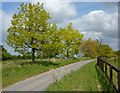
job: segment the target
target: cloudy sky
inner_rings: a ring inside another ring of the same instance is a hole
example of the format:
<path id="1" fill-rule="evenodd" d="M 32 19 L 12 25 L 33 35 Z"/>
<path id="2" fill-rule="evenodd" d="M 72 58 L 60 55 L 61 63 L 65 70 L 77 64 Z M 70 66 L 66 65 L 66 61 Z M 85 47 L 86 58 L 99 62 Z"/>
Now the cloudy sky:
<path id="1" fill-rule="evenodd" d="M 97 39 L 101 40 L 102 38 L 102 43 L 105 44 L 109 44 L 113 49 L 114 50 L 118 50 L 118 7 L 117 3 L 113 3 L 107 2 L 108 3 L 96 2 L 65 2 L 58 0 L 55 1 L 57 2 L 49 2 L 41 0 L 40 1 L 44 3 L 44 9 L 45 7 L 46 11 L 50 13 L 50 15 L 52 18 L 50 21 L 53 23 L 57 23 L 58 28 L 59 27 L 63 27 L 67 26 L 70 22 L 72 22 L 75 29 L 77 29 L 82 33 L 84 33 L 84 39 L 88 39 L 90 37 L 94 38 L 92 39 Z M 18 8 L 22 2 L 2 2 L 2 7 L 0 7 L 0 15 L 0 19 L 2 23 L 2 28 L 0 28 L 0 31 L 2 31 L 2 36 L 0 35 L 2 38 L 2 41 L 0 41 L 0 44 L 4 44 L 2 45 L 7 49 L 9 53 L 13 54 L 17 54 L 19 53 L 15 53 L 13 48 L 12 48 L 6 44 L 7 34 L 8 36 L 7 29 L 11 26 L 10 21 L 12 18 L 12 14 L 20 12 L 17 10 L 17 6 Z M 33 3 L 36 3 L 34 2 L 30 1 Z M 27 3 L 29 3 L 28 1 Z"/>

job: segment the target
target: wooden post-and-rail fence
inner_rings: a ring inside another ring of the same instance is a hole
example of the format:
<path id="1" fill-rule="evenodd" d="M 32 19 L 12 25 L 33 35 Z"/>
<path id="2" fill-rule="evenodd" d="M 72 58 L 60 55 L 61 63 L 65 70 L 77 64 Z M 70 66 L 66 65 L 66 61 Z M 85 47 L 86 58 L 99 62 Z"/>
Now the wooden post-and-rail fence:
<path id="1" fill-rule="evenodd" d="M 109 77 L 107 78 L 111 81 L 110 82 L 113 86 L 117 92 L 118 93 L 120 93 L 120 70 L 114 66 L 109 63 L 104 61 L 101 57 L 97 57 L 97 64 L 104 73 L 105 73 L 106 77 Z M 113 69 L 116 73 L 117 72 L 118 88 L 116 86 L 113 81 Z M 107 68 L 109 65 L 109 76 L 108 74 L 108 70 L 107 72 L 108 69 Z M 105 65 L 104 66 L 104 64 L 105 64 Z"/>

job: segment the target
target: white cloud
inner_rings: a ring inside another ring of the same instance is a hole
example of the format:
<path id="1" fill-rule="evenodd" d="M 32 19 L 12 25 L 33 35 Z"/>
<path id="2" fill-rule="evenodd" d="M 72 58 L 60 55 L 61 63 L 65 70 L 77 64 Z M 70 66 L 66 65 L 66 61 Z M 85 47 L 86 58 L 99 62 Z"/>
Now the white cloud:
<path id="1" fill-rule="evenodd" d="M 58 27 L 64 27 L 68 25 L 70 21 L 71 23 L 72 21 L 74 28 L 79 30 L 81 33 L 85 34 L 84 37 L 84 39 L 89 39 L 87 38 L 92 37 L 94 39 L 101 39 L 104 41 L 102 42 L 108 44 L 115 50 L 117 50 L 118 44 L 118 36 L 117 38 L 118 32 L 118 15 L 116 10 L 114 13 L 108 13 L 102 10 L 98 10 L 92 11 L 91 12 L 76 19 L 72 19 L 77 15 L 77 12 L 75 6 L 70 2 L 63 2 L 59 0 L 54 1 L 50 2 L 47 0 L 42 0 L 39 2 L 44 2 L 45 9 L 49 12 L 52 19 L 51 19 L 53 23 L 57 23 Z M 7 40 L 7 35 L 8 35 L 6 31 L 7 31 L 7 29 L 10 25 L 11 15 L 10 17 L 8 13 L 3 12 L 3 19 L 0 14 L 0 16 L 3 20 L 3 39 L 3 44 L 5 48 L 7 48 L 9 53 L 15 54 L 14 51 L 14 49 L 9 46 L 5 43 L 6 38 Z"/>
<path id="2" fill-rule="evenodd" d="M 82 39 L 88 39 L 90 37 L 95 40 L 97 39 L 97 40 L 101 38 L 102 37 L 102 33 L 100 32 L 88 31 L 90 32 L 82 32 L 83 35 L 84 33 L 84 38 Z"/>
<path id="3" fill-rule="evenodd" d="M 15 53 L 13 48 L 10 46 L 8 46 L 6 42 L 8 33 L 7 32 L 8 27 L 9 28 L 11 24 L 10 23 L 12 18 L 11 17 L 11 16 L 4 11 L 2 10 L 0 10 L 1 16 L 0 14 L 0 19 L 3 21 L 0 21 L 0 24 L 2 24 L 2 28 L 0 28 L 0 32 L 1 31 L 0 33 L 3 33 L 1 34 L 0 35 L 1 38 L 2 36 L 2 43 L 0 41 L 0 45 L 1 44 L 3 45 L 6 50 L 7 48 L 8 53 L 14 54 L 18 54 L 19 53 Z"/>
<path id="4" fill-rule="evenodd" d="M 86 15 L 84 15 L 81 17 L 77 19 L 73 20 L 72 21 L 74 25 L 77 28 L 81 31 L 91 31 L 102 32 L 102 34 L 109 37 L 109 32 L 111 35 L 111 32 L 114 38 L 117 34 L 115 36 L 115 32 L 116 34 L 118 30 L 117 31 L 118 25 L 117 20 L 118 20 L 117 16 L 117 12 L 113 13 L 107 13 L 102 10 L 98 10 L 96 11 L 92 11 Z"/>
<path id="5" fill-rule="evenodd" d="M 76 10 L 74 5 L 70 2 L 65 2 L 67 3 L 60 1 L 62 0 L 58 0 L 50 2 L 48 1 L 50 0 L 40 0 L 41 3 L 44 3 L 44 6 L 47 12 L 49 12 L 51 17 L 52 17 L 51 22 L 56 23 L 60 23 L 67 19 L 69 19 L 67 20 L 71 19 L 76 16 Z M 11 16 L 3 11 L 1 9 L 0 11 L 4 14 L 0 15 L 0 18 L 4 19 L 2 21 L 2 28 L 4 29 L 0 30 L 1 32 L 2 30 L 2 34 L 1 36 L 2 38 L 3 46 L 7 49 L 9 50 L 7 51 L 13 54 L 14 54 L 14 49 L 9 46 L 6 44 L 7 36 L 8 35 L 7 30 L 10 25 Z M 4 17 L 1 17 L 2 16 Z"/>
<path id="6" fill-rule="evenodd" d="M 75 4 L 73 4 L 70 2 L 64 2 L 60 0 L 54 0 L 50 2 L 48 1 L 50 0 L 40 0 L 40 3 L 44 3 L 44 6 L 47 12 L 49 12 L 51 17 L 53 18 L 51 19 L 53 23 L 61 23 L 65 20 L 67 19 L 71 19 L 77 15 L 76 9 L 74 5 Z"/>
<path id="7" fill-rule="evenodd" d="M 0 45 L 2 45 L 2 11 L 0 9 Z"/>
<path id="8" fill-rule="evenodd" d="M 102 10 L 94 10 L 96 11 L 92 11 L 87 14 L 80 17 L 76 19 L 70 20 L 66 20 L 62 23 L 60 23 L 58 24 L 59 28 L 60 26 L 64 27 L 68 25 L 69 22 L 72 22 L 73 23 L 73 27 L 76 29 L 77 29 L 82 33 L 84 34 L 84 39 L 89 39 L 87 38 L 92 37 L 94 39 L 100 39 L 98 40 L 102 39 L 103 41 L 103 43 L 109 44 L 112 48 L 116 50 L 118 46 L 118 40 L 117 42 L 118 38 L 118 15 L 117 11 L 110 13 L 108 13 Z"/>
<path id="9" fill-rule="evenodd" d="M 4 40 L 2 40 L 4 43 L 7 38 L 7 34 L 8 36 L 7 30 L 10 26 L 11 16 L 4 11 L 2 10 L 0 10 L 2 13 L 1 17 L 2 15 L 2 22 L 1 20 L 2 24 L 2 39 Z"/>
<path id="10" fill-rule="evenodd" d="M 71 20 L 73 24 L 73 26 L 77 29 L 79 29 L 79 31 L 84 33 L 85 38 L 91 37 L 95 39 L 102 39 L 104 43 L 106 43 L 112 46 L 112 48 L 117 49 L 118 45 L 118 40 L 117 42 L 118 38 L 118 13 L 116 12 L 112 13 L 108 13 L 102 10 L 95 10 L 97 11 L 92 11 L 86 15 L 84 15 L 79 18 L 72 20 Z M 109 40 L 109 44 L 108 42 Z"/>

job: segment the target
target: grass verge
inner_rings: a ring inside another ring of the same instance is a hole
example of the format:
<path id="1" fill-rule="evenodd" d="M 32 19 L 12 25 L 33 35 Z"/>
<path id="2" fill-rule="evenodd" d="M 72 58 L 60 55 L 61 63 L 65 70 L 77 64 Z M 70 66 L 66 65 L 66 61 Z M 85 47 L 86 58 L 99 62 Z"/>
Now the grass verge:
<path id="1" fill-rule="evenodd" d="M 116 68 L 120 69 L 120 62 L 117 57 L 116 62 L 114 58 L 108 58 L 106 59 L 102 59 L 109 63 L 116 67 Z M 113 82 L 118 89 L 118 78 L 117 80 L 118 77 L 117 72 L 115 70 L 111 70 L 113 71 Z M 111 67 L 107 66 L 107 71 L 109 78 L 110 76 L 110 68 Z M 104 65 L 105 65 L 105 64 L 104 63 Z M 105 68 L 104 69 L 105 71 Z"/>
<path id="2" fill-rule="evenodd" d="M 44 60 L 46 59 L 39 61 L 41 60 L 37 60 L 37 61 L 33 63 L 28 60 L 29 61 L 25 60 L 20 61 L 20 59 L 16 61 L 6 61 L 4 62 L 3 60 L 2 69 L 2 88 L 4 88 L 19 81 L 21 81 L 33 76 L 34 76 L 47 71 L 52 68 L 56 68 L 72 63 L 77 62 L 83 60 L 87 60 L 91 58 L 84 58 L 82 59 L 52 59 Z"/>
<path id="3" fill-rule="evenodd" d="M 109 92 L 110 93 L 116 93 L 115 88 L 114 90 L 113 85 L 111 85 L 109 80 L 106 76 L 104 72 L 102 72 L 102 71 L 97 65 L 97 63 L 95 67 L 97 72 L 99 82 L 100 82 L 102 90 L 105 91 Z"/>
<path id="4" fill-rule="evenodd" d="M 96 61 L 92 62 L 91 62 L 83 66 L 78 70 L 67 75 L 62 79 L 56 83 L 51 84 L 46 90 L 47 91 L 101 91 L 101 89 L 102 91 L 101 86 L 98 80 L 97 72 L 95 68 Z"/>
<path id="5" fill-rule="evenodd" d="M 105 60 L 107 62 L 120 69 L 120 60 L 119 62 L 118 58 L 116 58 L 116 62 L 114 58 L 108 58 L 106 59 L 102 59 Z"/>

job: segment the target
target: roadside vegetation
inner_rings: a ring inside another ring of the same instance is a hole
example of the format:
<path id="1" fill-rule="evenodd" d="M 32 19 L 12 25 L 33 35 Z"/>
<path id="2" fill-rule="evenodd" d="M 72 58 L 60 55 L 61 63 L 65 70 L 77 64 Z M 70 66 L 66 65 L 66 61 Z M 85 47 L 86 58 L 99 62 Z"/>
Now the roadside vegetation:
<path id="1" fill-rule="evenodd" d="M 98 80 L 97 72 L 96 71 L 95 67 L 96 61 L 92 62 L 91 62 L 83 66 L 78 70 L 71 73 L 67 75 L 62 79 L 60 81 L 56 83 L 51 84 L 46 90 L 47 91 L 102 91 L 102 88 Z"/>
<path id="2" fill-rule="evenodd" d="M 15 83 L 19 81 L 25 80 L 25 79 L 39 74 L 47 71 L 51 69 L 52 68 L 57 68 L 69 64 L 83 60 L 87 60 L 95 58 L 97 58 L 97 56 L 115 56 L 120 53 L 117 50 L 115 53 L 109 45 L 102 44 L 102 39 L 101 41 L 97 40 L 93 40 L 91 37 L 87 40 L 83 40 L 84 36 L 79 30 L 76 29 L 75 30 L 71 21 L 66 27 L 62 28 L 62 27 L 58 28 L 56 23 L 52 23 L 50 22 L 51 18 L 49 13 L 44 9 L 44 3 L 40 4 L 39 2 L 35 4 L 28 3 L 24 3 L 20 4 L 20 7 L 18 7 L 18 13 L 13 14 L 10 27 L 9 27 L 7 31 L 9 35 L 7 37 L 7 41 L 6 39 L 7 44 L 13 48 L 15 52 L 19 53 L 19 55 L 11 55 L 1 44 L 0 48 L 2 49 L 2 55 L 0 51 L 0 59 L 2 59 L 2 86 L 3 88 Z M 95 63 L 97 62 L 92 62 L 82 67 L 77 71 L 73 73 L 68 75 L 61 81 L 56 85 L 57 84 L 50 85 L 50 87 L 46 90 L 56 90 L 83 91 L 87 90 L 96 91 L 101 91 L 102 89 L 101 85 L 99 84 L 98 79 L 97 73 L 95 69 Z M 117 65 L 113 63 L 116 67 Z"/>
<path id="3" fill-rule="evenodd" d="M 46 92 L 49 91 L 107 91 L 107 92 L 109 91 L 110 93 L 114 92 L 115 93 L 115 91 L 113 87 L 113 86 L 110 85 L 109 80 L 105 77 L 104 73 L 100 70 L 96 63 L 98 62 L 94 61 L 92 62 L 91 62 L 83 66 L 78 70 L 67 75 L 62 79 L 56 83 L 51 84 L 46 90 Z"/>
<path id="4" fill-rule="evenodd" d="M 116 55 L 116 58 L 110 57 L 112 58 L 106 58 L 102 59 L 109 63 L 116 67 L 116 68 L 120 69 L 120 62 L 118 57 Z M 117 78 L 118 78 L 117 72 L 113 70 L 113 81 L 114 83 L 117 87 L 118 89 L 118 82 Z M 107 67 L 107 71 L 109 72 L 107 72 L 110 77 L 110 70 L 108 65 Z"/>
<path id="5" fill-rule="evenodd" d="M 2 71 L 2 86 L 3 88 L 10 85 L 15 83 L 19 81 L 21 81 L 33 76 L 38 75 L 41 73 L 48 71 L 52 68 L 56 68 L 69 64 L 83 60 L 88 60 L 92 58 L 86 58 L 84 57 L 80 59 L 54 59 L 56 58 L 48 59 L 36 59 L 38 60 L 34 62 L 34 63 L 29 60 L 25 59 L 27 60 L 22 59 L 22 62 L 21 59 L 19 59 L 16 61 L 17 60 L 13 61 L 6 61 L 4 62 L 3 60 Z"/>
<path id="6" fill-rule="evenodd" d="M 103 59 L 107 62 L 120 69 L 120 59 L 119 61 L 118 57 L 114 58 L 111 58 Z"/>
<path id="7" fill-rule="evenodd" d="M 111 85 L 109 80 L 106 76 L 104 72 L 100 69 L 98 65 L 96 63 L 95 67 L 97 72 L 99 83 L 100 81 L 101 86 L 103 91 L 106 91 L 110 93 L 116 93 L 116 91 L 112 85 Z M 109 73 L 109 69 L 108 68 L 108 73 Z M 114 77 L 116 75 L 112 76 Z M 114 74 L 114 72 L 112 73 Z M 114 81 L 114 80 L 113 79 L 113 81 Z M 108 75 L 109 75 L 109 74 L 108 74 Z"/>

